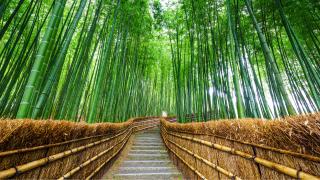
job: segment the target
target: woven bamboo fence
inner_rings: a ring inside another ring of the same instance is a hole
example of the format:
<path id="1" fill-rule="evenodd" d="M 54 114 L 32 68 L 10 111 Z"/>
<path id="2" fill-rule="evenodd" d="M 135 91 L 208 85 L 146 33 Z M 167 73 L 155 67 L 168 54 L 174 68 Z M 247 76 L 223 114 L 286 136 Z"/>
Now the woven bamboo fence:
<path id="1" fill-rule="evenodd" d="M 101 177 L 110 166 L 115 158 L 126 144 L 132 133 L 157 126 L 159 123 L 159 119 L 155 117 L 144 117 L 131 119 L 124 123 L 102 123 L 91 125 L 83 123 L 75 123 L 64 121 L 55 121 L 49 120 L 45 121 L 23 120 L 0 120 L 0 179 L 61 179 L 69 178 L 76 179 L 93 179 Z"/>
<path id="2" fill-rule="evenodd" d="M 319 154 L 320 142 L 320 114 L 291 117 L 275 121 L 251 120 L 234 120 L 216 121 L 204 123 L 192 123 L 182 124 L 169 122 L 168 119 L 162 119 L 160 127 L 162 136 L 171 157 L 173 161 L 183 173 L 186 178 L 193 179 L 309 179 L 320 179 L 320 158 Z M 276 144 L 271 143 L 275 140 Z"/>

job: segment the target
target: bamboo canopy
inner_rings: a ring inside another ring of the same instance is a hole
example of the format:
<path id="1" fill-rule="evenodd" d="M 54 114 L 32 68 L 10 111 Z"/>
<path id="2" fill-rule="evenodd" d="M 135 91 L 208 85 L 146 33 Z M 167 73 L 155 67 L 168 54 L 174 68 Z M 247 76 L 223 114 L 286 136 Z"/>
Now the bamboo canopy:
<path id="1" fill-rule="evenodd" d="M 12 118 L 53 119 L 65 119 L 73 121 L 85 121 L 90 123 L 109 121 L 124 121 L 131 117 L 151 115 L 159 115 L 164 111 L 178 116 L 178 121 L 183 122 L 191 121 L 185 115 L 194 115 L 194 119 L 199 121 L 213 119 L 250 117 L 271 119 L 291 115 L 314 112 L 320 109 L 320 67 L 318 59 L 320 58 L 319 9 L 312 1 L 294 1 L 290 3 L 279 0 L 262 1 L 240 0 L 233 1 L 187 0 L 167 2 L 160 0 L 144 0 L 132 1 L 128 0 L 92 1 L 82 0 L 78 1 L 64 0 L 34 1 L 4 0 L 0 7 L 0 117 Z"/>

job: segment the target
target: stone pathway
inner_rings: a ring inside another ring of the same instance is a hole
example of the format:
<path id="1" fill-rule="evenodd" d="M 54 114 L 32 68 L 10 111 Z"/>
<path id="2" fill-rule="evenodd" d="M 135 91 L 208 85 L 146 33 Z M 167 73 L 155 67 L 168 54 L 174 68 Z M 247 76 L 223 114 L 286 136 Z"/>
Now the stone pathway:
<path id="1" fill-rule="evenodd" d="M 106 177 L 112 177 L 112 179 L 175 179 L 182 179 L 182 175 L 173 164 L 170 160 L 164 144 L 162 141 L 159 128 L 153 128 L 155 129 L 148 130 L 141 132 L 137 133 L 134 137 L 132 146 L 123 162 L 121 163 L 119 168 L 110 176 Z"/>

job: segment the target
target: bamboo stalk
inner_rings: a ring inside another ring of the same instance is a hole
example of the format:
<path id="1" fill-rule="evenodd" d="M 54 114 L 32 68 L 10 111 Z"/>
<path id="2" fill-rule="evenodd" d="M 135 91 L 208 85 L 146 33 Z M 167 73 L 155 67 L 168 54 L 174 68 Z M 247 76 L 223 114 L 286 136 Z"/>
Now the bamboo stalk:
<path id="1" fill-rule="evenodd" d="M 237 155 L 244 158 L 252 160 L 257 163 L 269 168 L 270 168 L 279 172 L 290 176 L 294 178 L 307 179 L 320 179 L 320 178 L 302 171 L 291 168 L 283 165 L 266 160 L 262 158 L 259 158 L 247 153 L 240 151 L 234 149 L 229 147 L 213 143 L 196 138 L 192 138 L 180 135 L 179 135 L 169 132 L 164 128 L 163 128 L 165 132 L 171 135 L 179 138 L 188 140 L 192 142 L 196 142 L 216 149 L 225 152 L 235 155 Z"/>

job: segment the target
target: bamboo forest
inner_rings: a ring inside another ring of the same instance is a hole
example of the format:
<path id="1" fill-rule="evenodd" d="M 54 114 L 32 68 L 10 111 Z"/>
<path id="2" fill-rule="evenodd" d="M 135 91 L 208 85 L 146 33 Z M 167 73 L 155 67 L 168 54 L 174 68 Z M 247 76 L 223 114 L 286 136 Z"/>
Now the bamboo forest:
<path id="1" fill-rule="evenodd" d="M 0 179 L 192 179 L 320 179 L 320 1 L 316 0 L 0 0 Z"/>

